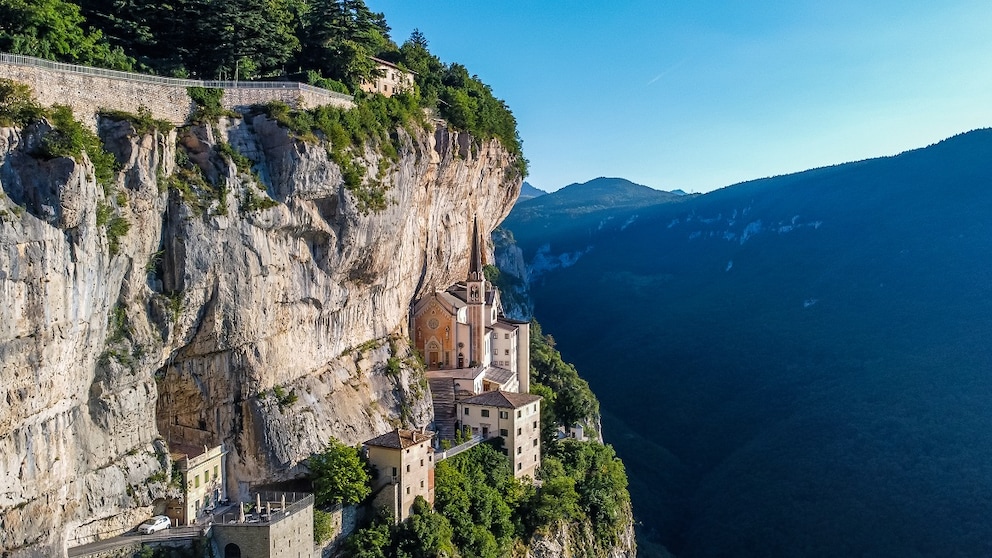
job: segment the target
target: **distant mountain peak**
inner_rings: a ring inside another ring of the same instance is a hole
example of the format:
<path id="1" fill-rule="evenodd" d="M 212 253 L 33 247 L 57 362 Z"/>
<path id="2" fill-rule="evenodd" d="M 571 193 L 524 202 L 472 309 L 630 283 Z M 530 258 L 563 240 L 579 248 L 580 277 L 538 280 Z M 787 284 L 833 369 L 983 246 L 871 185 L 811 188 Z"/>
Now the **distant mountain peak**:
<path id="1" fill-rule="evenodd" d="M 662 191 L 618 177 L 600 177 L 583 183 L 574 183 L 535 199 L 530 199 L 523 203 L 518 203 L 516 207 L 569 209 L 581 213 L 586 213 L 606 208 L 623 208 L 640 207 L 673 201 L 680 195 Z"/>
<path id="2" fill-rule="evenodd" d="M 519 202 L 527 200 L 546 195 L 548 194 L 548 192 L 535 187 L 530 183 L 525 181 L 522 185 L 520 193 L 517 202 Z"/>

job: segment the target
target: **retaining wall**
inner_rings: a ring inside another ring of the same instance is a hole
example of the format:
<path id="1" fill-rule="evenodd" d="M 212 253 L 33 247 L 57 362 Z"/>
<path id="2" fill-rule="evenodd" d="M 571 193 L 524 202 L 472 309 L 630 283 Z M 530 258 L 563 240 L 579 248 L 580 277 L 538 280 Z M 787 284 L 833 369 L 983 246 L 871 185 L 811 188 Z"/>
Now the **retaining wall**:
<path id="1" fill-rule="evenodd" d="M 97 111 L 108 109 L 136 113 L 141 106 L 147 107 L 155 118 L 166 120 L 179 126 L 186 122 L 194 106 L 187 92 L 188 87 L 210 87 L 224 89 L 224 95 L 221 102 L 225 108 L 236 110 L 273 101 L 284 102 L 295 108 L 311 108 L 322 105 L 331 105 L 346 108 L 354 106 L 351 96 L 295 82 L 247 82 L 190 80 L 169 78 L 58 63 L 25 56 L 0 53 L 0 78 L 7 78 L 29 85 L 42 105 L 66 104 L 72 107 L 77 118 L 95 128 Z"/>

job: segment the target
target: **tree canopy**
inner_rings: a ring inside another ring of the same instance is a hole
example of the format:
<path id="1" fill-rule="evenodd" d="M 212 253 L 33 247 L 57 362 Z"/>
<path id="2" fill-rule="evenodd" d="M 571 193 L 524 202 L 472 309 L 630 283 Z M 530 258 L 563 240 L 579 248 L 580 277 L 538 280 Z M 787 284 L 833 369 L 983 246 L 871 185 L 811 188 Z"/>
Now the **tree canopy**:
<path id="1" fill-rule="evenodd" d="M 318 506 L 333 504 L 358 504 L 370 494 L 370 477 L 367 466 L 359 454 L 357 449 L 346 445 L 332 438 L 325 450 L 310 457 L 307 462 L 313 484 L 315 501 Z"/>
<path id="2" fill-rule="evenodd" d="M 349 556 L 365 558 L 399 556 L 414 558 L 455 555 L 494 558 L 510 555 L 517 542 L 527 542 L 536 533 L 547 527 L 564 522 L 588 520 L 597 536 L 597 542 L 603 549 L 613 544 L 626 526 L 631 510 L 625 470 L 611 447 L 592 442 L 565 440 L 548 446 L 539 474 L 542 484 L 539 488 L 514 478 L 507 459 L 498 448 L 486 443 L 438 463 L 435 472 L 435 499 L 433 512 L 425 500 L 418 499 L 410 519 L 394 527 L 392 518 L 380 514 L 367 527 L 356 532 L 345 545 Z"/>
<path id="3" fill-rule="evenodd" d="M 123 70 L 131 70 L 134 61 L 118 47 L 111 47 L 100 30 L 84 27 L 85 21 L 78 5 L 61 0 L 0 0 L 0 50 L 13 53 L 73 63 Z"/>

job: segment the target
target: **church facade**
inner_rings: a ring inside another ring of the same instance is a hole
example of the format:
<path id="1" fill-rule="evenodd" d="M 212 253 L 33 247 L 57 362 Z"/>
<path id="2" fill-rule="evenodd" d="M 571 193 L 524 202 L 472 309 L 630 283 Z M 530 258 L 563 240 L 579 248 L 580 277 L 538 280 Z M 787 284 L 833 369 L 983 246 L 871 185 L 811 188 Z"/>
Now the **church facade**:
<path id="1" fill-rule="evenodd" d="M 503 315 L 499 292 L 484 276 L 480 240 L 476 228 L 472 244 L 471 262 L 466 280 L 457 283 L 444 291 L 435 292 L 416 302 L 412 314 L 411 334 L 415 346 L 423 356 L 430 376 L 447 376 L 457 383 L 460 390 L 474 394 L 497 390 L 525 393 L 529 392 L 529 323 L 508 319 Z"/>

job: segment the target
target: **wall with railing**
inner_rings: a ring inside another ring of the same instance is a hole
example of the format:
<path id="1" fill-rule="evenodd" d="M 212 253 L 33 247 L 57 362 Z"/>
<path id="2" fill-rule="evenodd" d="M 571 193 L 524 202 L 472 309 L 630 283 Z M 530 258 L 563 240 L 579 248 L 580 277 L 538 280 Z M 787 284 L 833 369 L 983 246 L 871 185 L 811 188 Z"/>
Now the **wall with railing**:
<path id="1" fill-rule="evenodd" d="M 136 113 L 140 107 L 147 107 L 154 117 L 179 125 L 185 123 L 194 106 L 187 92 L 187 87 L 206 87 L 223 89 L 222 106 L 232 110 L 273 101 L 284 102 L 296 108 L 310 108 L 322 105 L 330 105 L 346 108 L 353 106 L 353 98 L 349 95 L 331 91 L 296 82 L 208 81 L 171 78 L 66 64 L 20 55 L 0 53 L 0 78 L 6 78 L 27 84 L 32 88 L 39 102 L 44 105 L 66 104 L 72 107 L 76 116 L 92 126 L 96 125 L 96 114 L 101 110 L 119 110 Z"/>

